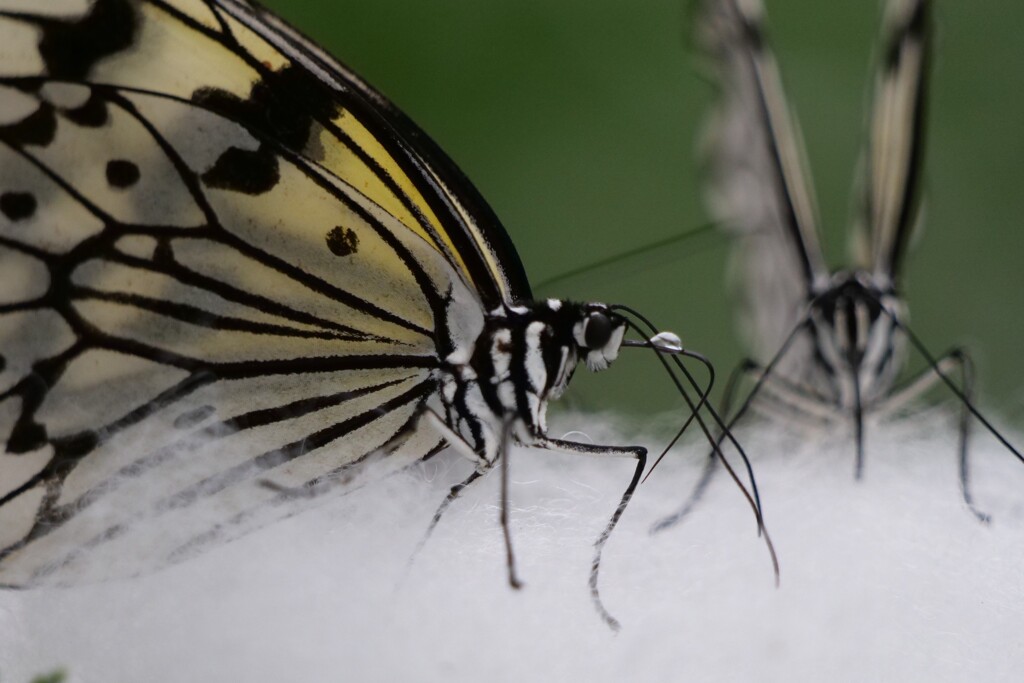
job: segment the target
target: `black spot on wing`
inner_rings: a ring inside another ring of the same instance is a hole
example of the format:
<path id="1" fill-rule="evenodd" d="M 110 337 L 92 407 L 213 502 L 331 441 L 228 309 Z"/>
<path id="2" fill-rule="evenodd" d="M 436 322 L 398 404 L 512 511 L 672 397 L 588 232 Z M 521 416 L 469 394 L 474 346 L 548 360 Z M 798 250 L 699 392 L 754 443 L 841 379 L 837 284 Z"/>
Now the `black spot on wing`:
<path id="1" fill-rule="evenodd" d="M 34 419 L 34 414 L 42 404 L 50 387 L 55 384 L 67 363 L 67 359 L 58 357 L 37 363 L 32 372 L 23 378 L 12 389 L 10 393 L 21 396 L 21 411 L 8 436 L 6 447 L 7 452 L 15 454 L 30 452 L 43 447 L 50 440 L 46 428 Z"/>
<path id="2" fill-rule="evenodd" d="M 45 427 L 30 419 L 17 421 L 9 436 L 6 445 L 7 452 L 13 454 L 27 453 L 43 447 L 48 442 L 48 436 Z"/>
<path id="3" fill-rule="evenodd" d="M 296 152 L 303 152 L 317 119 L 329 119 L 337 112 L 334 93 L 301 67 L 290 65 L 278 71 L 266 73 L 262 79 L 254 83 L 248 97 L 243 98 L 219 88 L 202 88 L 193 93 L 192 99 L 194 103 L 241 124 L 259 136 Z M 208 186 L 253 194 L 261 194 L 273 188 L 279 180 L 278 159 L 265 143 L 256 150 L 248 151 L 233 147 L 228 148 L 202 178 Z"/>
<path id="4" fill-rule="evenodd" d="M 79 460 L 93 450 L 99 445 L 99 435 L 94 431 L 89 430 L 53 441 L 56 452 L 53 463 L 60 465 L 71 464 Z"/>
<path id="5" fill-rule="evenodd" d="M 195 103 L 242 124 L 267 138 L 271 139 L 296 152 L 303 150 L 316 119 L 330 119 L 337 110 L 335 94 L 313 75 L 297 65 L 289 65 L 279 71 L 266 73 L 262 79 L 253 84 L 249 97 L 244 99 L 218 88 L 203 88 L 196 91 L 192 98 Z"/>
<path id="6" fill-rule="evenodd" d="M 108 162 L 106 166 L 106 177 L 109 184 L 113 187 L 122 189 L 127 188 L 135 184 L 140 179 L 140 172 L 138 166 L 133 162 L 121 159 L 116 159 Z"/>
<path id="7" fill-rule="evenodd" d="M 1 354 L 0 355 L 0 372 L 4 371 L 6 367 L 6 361 L 5 357 Z"/>
<path id="8" fill-rule="evenodd" d="M 327 245 L 331 252 L 338 256 L 348 256 L 356 252 L 358 248 L 358 236 L 354 230 L 345 228 L 338 226 L 330 230 L 326 239 Z"/>
<path id="9" fill-rule="evenodd" d="M 32 216 L 35 212 L 37 208 L 37 202 L 35 198 L 32 194 L 23 192 L 7 192 L 0 195 L 0 212 L 10 220 L 15 221 L 23 220 Z"/>
<path id="10" fill-rule="evenodd" d="M 251 195 L 258 195 L 269 191 L 280 181 L 280 174 L 277 156 L 263 145 L 255 151 L 244 150 L 237 147 L 231 147 L 224 151 L 211 168 L 202 174 L 201 179 L 208 187 L 235 191 Z"/>
<path id="11" fill-rule="evenodd" d="M 103 126 L 108 121 L 108 112 L 106 102 L 94 92 L 83 105 L 77 108 L 66 110 L 63 112 L 66 117 L 73 122 L 81 126 L 95 128 Z"/>
<path id="12" fill-rule="evenodd" d="M 48 103 L 42 102 L 37 110 L 17 123 L 5 126 L 0 126 L 0 139 L 16 147 L 21 147 L 27 145 L 47 146 L 52 142 L 56 132 L 57 121 L 54 107 Z"/>
<path id="13" fill-rule="evenodd" d="M 45 63 L 47 72 L 51 77 L 72 80 L 83 80 L 95 64 L 104 58 L 131 47 L 136 37 L 138 21 L 135 6 L 128 0 L 95 0 L 89 12 L 78 20 L 72 22 L 44 19 L 37 21 L 43 33 L 39 43 L 39 52 Z"/>

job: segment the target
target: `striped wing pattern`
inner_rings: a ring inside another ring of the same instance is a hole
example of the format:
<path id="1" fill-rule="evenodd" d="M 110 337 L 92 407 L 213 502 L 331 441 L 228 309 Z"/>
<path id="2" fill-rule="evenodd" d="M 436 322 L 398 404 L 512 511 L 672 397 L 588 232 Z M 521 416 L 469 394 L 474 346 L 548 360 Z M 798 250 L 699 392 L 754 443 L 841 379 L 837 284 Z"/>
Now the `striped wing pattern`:
<path id="1" fill-rule="evenodd" d="M 260 483 L 300 486 L 340 477 L 388 450 L 383 467 L 393 469 L 429 455 L 444 442 L 414 419 L 436 392 L 435 369 L 446 354 L 480 333 L 484 305 L 529 293 L 517 259 L 499 262 L 493 252 L 508 241 L 497 222 L 480 227 L 472 189 L 451 190 L 461 176 L 429 141 L 416 146 L 392 128 L 405 122 L 385 100 L 287 28 L 244 3 L 195 0 L 59 0 L 40 8 L 23 0 L 1 1 L 0 38 L 7 47 L 0 65 L 0 363 L 0 580 L 2 584 L 21 585 L 135 574 L 190 555 L 205 545 L 296 511 L 304 503 Z M 145 542 L 136 532 L 145 520 Z"/>
<path id="2" fill-rule="evenodd" d="M 799 127 L 788 106 L 779 70 L 767 40 L 761 0 L 707 0 L 701 3 L 697 33 L 721 90 L 705 144 L 708 168 L 708 196 L 714 218 L 736 236 L 731 256 L 732 279 L 737 282 L 743 304 L 741 321 L 755 359 L 767 364 L 799 325 L 811 321 L 813 334 L 798 334 L 772 370 L 793 385 L 844 406 L 860 400 L 852 398 L 846 348 L 866 345 L 869 359 L 862 364 L 862 399 L 870 402 L 885 396 L 902 367 L 903 342 L 893 334 L 892 321 L 868 301 L 854 301 L 865 286 L 893 312 L 902 316 L 906 310 L 896 291 L 899 271 L 918 213 L 924 140 L 925 91 L 929 48 L 929 3 L 925 0 L 891 0 L 887 2 L 884 38 L 875 82 L 869 141 L 862 170 L 860 211 L 850 236 L 856 270 L 832 273 L 827 267 L 820 243 L 817 213 Z M 855 280 L 857 284 L 844 293 L 842 289 Z"/>
<path id="3" fill-rule="evenodd" d="M 707 0 L 699 5 L 697 37 L 720 92 L 702 145 L 707 177 L 706 194 L 712 216 L 735 237 L 730 260 L 730 280 L 735 282 L 740 294 L 742 331 L 758 358 L 770 358 L 800 319 L 801 305 L 813 289 L 827 283 L 829 275 L 819 241 L 817 211 L 799 125 L 789 108 L 777 64 L 764 29 L 764 11 L 759 0 Z M 810 355 L 809 339 L 798 339 L 805 349 L 791 354 L 796 357 Z M 779 372 L 793 373 L 784 366 L 795 361 L 785 358 Z"/>
<path id="4" fill-rule="evenodd" d="M 853 473 L 860 479 L 864 470 L 867 414 L 885 418 L 899 414 L 936 387 L 945 384 L 960 401 L 959 444 L 960 489 L 965 504 L 978 519 L 987 523 L 989 515 L 975 506 L 969 485 L 968 444 L 972 416 L 1022 462 L 1022 454 L 973 406 L 973 369 L 967 351 L 957 348 L 934 357 L 907 326 L 907 306 L 900 293 L 900 272 L 919 214 L 924 154 L 926 95 L 932 36 L 930 0 L 885 0 L 885 17 L 869 121 L 869 138 L 859 174 L 859 213 L 850 233 L 851 263 L 830 273 L 824 266 L 812 209 L 809 181 L 803 179 L 799 130 L 790 119 L 777 68 L 764 36 L 762 0 L 701 0 L 697 28 L 721 86 L 709 151 L 712 208 L 718 221 L 738 236 L 732 250 L 744 297 L 752 357 L 737 367 L 756 380 L 729 422 L 739 420 L 750 407 L 790 421 L 797 417 L 821 425 L 849 419 L 857 447 Z M 657 524 L 656 529 L 667 528 L 686 516 L 705 491 L 714 471 L 714 457 L 681 509 Z M 924 370 L 897 385 L 904 370 L 908 344 L 928 363 Z"/>
<path id="5" fill-rule="evenodd" d="M 854 237 L 867 244 L 855 245 L 854 258 L 860 268 L 870 271 L 881 287 L 898 285 L 902 262 L 917 223 L 921 202 L 928 72 L 931 46 L 930 4 L 923 0 L 903 0 L 887 5 L 883 44 L 874 86 L 874 99 L 870 122 L 870 138 L 864 166 L 863 196 L 864 206 Z"/>

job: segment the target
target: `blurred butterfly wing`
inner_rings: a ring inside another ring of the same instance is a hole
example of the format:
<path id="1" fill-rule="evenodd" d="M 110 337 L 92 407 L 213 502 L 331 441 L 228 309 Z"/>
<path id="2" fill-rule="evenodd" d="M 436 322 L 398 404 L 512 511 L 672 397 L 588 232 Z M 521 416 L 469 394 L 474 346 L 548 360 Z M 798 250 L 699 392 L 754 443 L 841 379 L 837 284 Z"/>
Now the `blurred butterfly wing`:
<path id="1" fill-rule="evenodd" d="M 709 202 L 714 218 L 736 237 L 731 267 L 743 290 L 745 331 L 762 362 L 771 357 L 792 329 L 812 287 L 828 279 L 817 231 L 817 217 L 799 129 L 790 114 L 777 66 L 762 29 L 763 11 L 757 0 L 704 0 L 699 7 L 697 37 L 713 67 L 720 92 L 704 147 L 708 158 Z"/>
<path id="2" fill-rule="evenodd" d="M 8 47 L 0 69 L 0 331 L 0 430 L 7 449 L 0 459 L 0 583 L 69 582 L 133 574 L 188 556 L 212 541 L 229 538 L 309 504 L 259 484 L 298 486 L 350 475 L 352 465 L 377 458 L 386 444 L 383 470 L 400 467 L 437 450 L 442 440 L 427 429 L 414 429 L 415 417 L 436 392 L 431 372 L 446 354 L 475 338 L 483 324 L 482 304 L 523 291 L 525 279 L 497 221 L 468 222 L 479 198 L 446 161 L 435 171 L 436 149 L 406 124 L 340 67 L 315 69 L 304 45 L 258 21 L 253 9 L 233 2 L 96 0 L 84 13 L 58 5 L 30 13 L 20 1 L 0 1 L 0 37 Z"/>
<path id="3" fill-rule="evenodd" d="M 855 256 L 861 268 L 871 271 L 881 286 L 896 285 L 902 262 L 918 218 L 923 170 L 927 82 L 931 45 L 930 3 L 926 0 L 892 0 L 887 8 L 884 32 L 885 36 L 874 88 L 874 100 L 870 123 L 870 135 L 862 187 L 864 206 L 855 237 L 859 242 Z"/>

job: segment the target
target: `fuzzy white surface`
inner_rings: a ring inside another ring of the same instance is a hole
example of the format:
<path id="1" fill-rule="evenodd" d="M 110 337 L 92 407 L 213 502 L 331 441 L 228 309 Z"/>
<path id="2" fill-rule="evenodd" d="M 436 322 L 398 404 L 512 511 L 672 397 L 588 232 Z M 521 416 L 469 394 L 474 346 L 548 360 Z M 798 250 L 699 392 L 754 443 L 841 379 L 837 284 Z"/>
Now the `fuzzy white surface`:
<path id="1" fill-rule="evenodd" d="M 624 627 L 615 635 L 600 621 L 590 601 L 586 583 L 592 545 L 630 476 L 631 464 L 517 449 L 511 461 L 514 541 L 525 589 L 513 592 L 506 584 L 502 538 L 497 522 L 498 475 L 490 475 L 451 509 L 407 573 L 407 561 L 446 488 L 469 472 L 460 458 L 444 456 L 148 578 L 68 589 L 0 593 L 0 681 L 19 682 L 61 666 L 75 682 L 166 681 L 511 681 L 515 680 L 660 681 L 1017 681 L 1024 662 L 1024 467 L 990 438 L 975 432 L 974 471 L 978 504 L 995 516 L 991 526 L 980 525 L 958 497 L 953 430 L 936 421 L 871 430 L 864 481 L 852 479 L 852 445 L 846 433 L 798 439 L 755 424 L 741 433 L 755 463 L 769 525 L 782 563 L 781 588 L 774 589 L 767 552 L 756 537 L 752 514 L 730 481 L 720 472 L 699 508 L 676 529 L 651 537 L 649 524 L 675 508 L 698 474 L 706 449 L 695 442 L 669 456 L 639 492 L 606 549 L 601 579 L 604 601 Z M 624 443 L 596 418 L 564 420 L 560 424 Z"/>

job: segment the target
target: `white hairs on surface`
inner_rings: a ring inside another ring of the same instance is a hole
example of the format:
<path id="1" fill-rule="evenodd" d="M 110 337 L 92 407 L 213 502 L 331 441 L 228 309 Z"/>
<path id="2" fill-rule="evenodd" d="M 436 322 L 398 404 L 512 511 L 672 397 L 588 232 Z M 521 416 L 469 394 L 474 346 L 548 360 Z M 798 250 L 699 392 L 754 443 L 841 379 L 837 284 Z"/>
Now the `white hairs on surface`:
<path id="1" fill-rule="evenodd" d="M 976 521 L 958 497 L 954 431 L 936 421 L 869 430 L 864 481 L 853 481 L 853 445 L 846 434 L 806 439 L 757 425 L 742 430 L 743 444 L 753 456 L 768 523 L 782 563 L 781 588 L 773 588 L 770 564 L 749 509 L 727 477 L 720 473 L 697 509 L 680 526 L 650 537 L 649 524 L 677 507 L 697 477 L 707 449 L 695 441 L 670 455 L 638 493 L 606 549 L 600 583 L 605 603 L 624 627 L 613 635 L 593 610 L 586 583 L 592 545 L 631 475 L 632 463 L 517 450 L 512 453 L 512 529 L 524 590 L 508 589 L 497 513 L 498 476 L 488 477 L 454 504 L 411 567 L 408 558 L 449 486 L 469 471 L 459 458 L 445 456 L 352 493 L 175 567 L 145 578 L 78 587 L 0 593 L 0 681 L 17 683 L 62 666 L 74 682 L 296 681 L 301 680 L 388 681 L 574 680 L 603 681 L 1017 681 L 1024 656 L 1024 468 L 989 437 L 976 434 L 973 463 L 976 499 L 995 520 L 987 528 Z M 602 441 L 628 442 L 595 419 L 561 419 Z"/>

